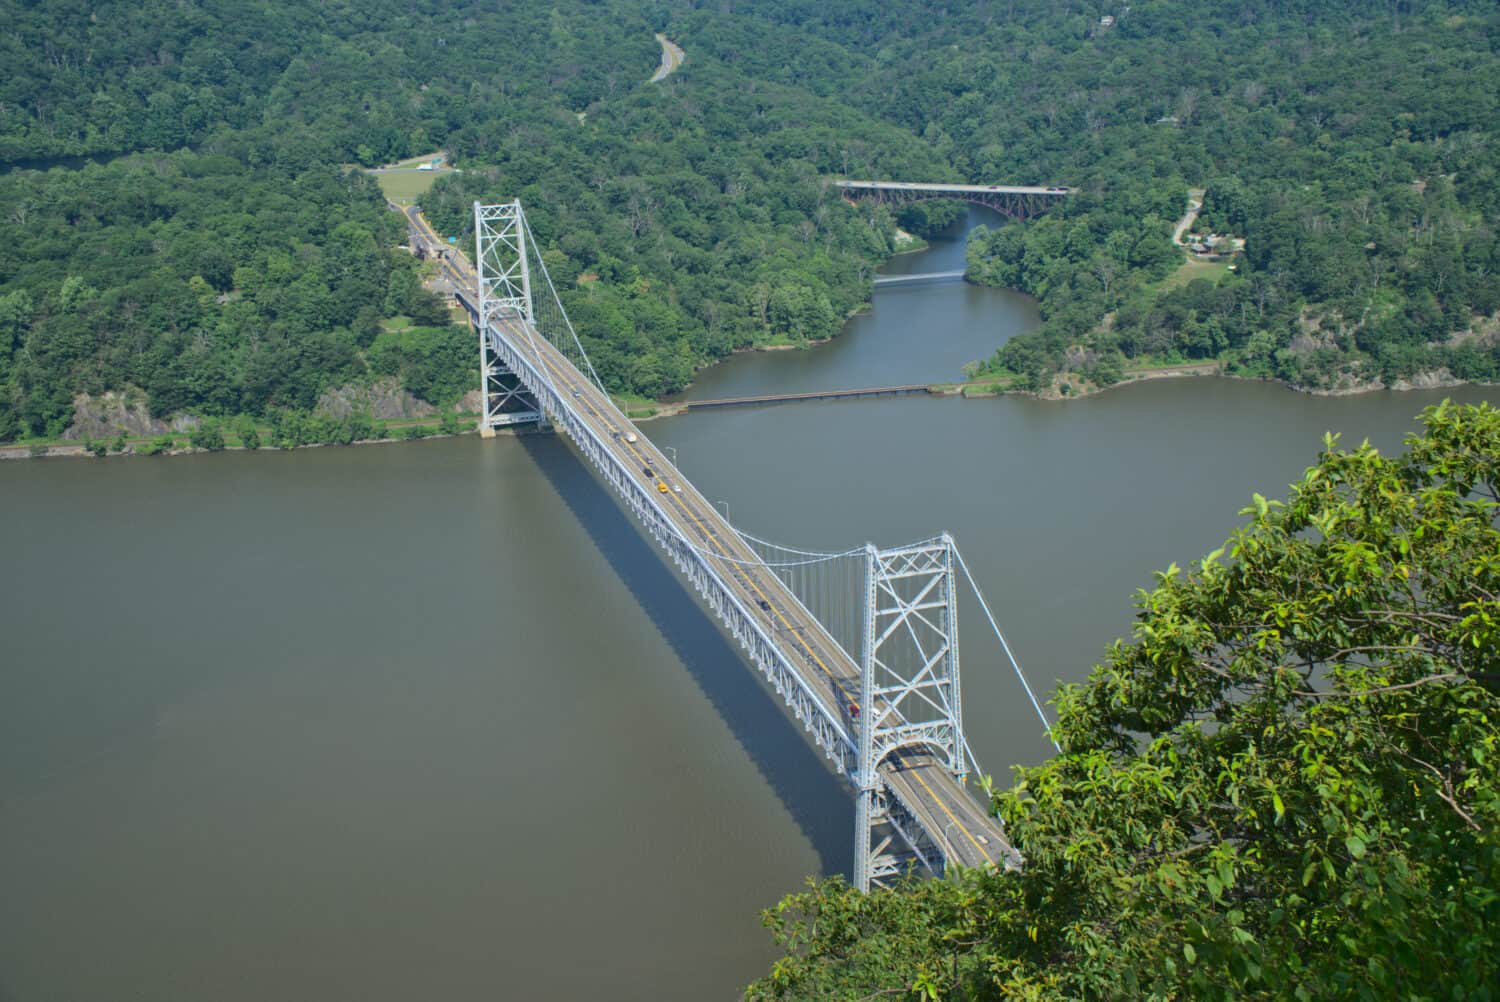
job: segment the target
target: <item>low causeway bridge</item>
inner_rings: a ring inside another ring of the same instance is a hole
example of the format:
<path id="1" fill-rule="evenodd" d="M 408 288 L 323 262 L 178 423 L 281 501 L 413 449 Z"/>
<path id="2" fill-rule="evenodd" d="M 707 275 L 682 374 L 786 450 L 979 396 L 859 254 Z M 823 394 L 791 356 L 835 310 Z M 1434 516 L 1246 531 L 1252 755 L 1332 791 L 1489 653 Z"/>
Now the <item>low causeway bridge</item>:
<path id="1" fill-rule="evenodd" d="M 816 391 L 693 400 L 682 403 L 683 410 L 694 410 L 746 406 L 758 406 L 779 403 L 912 395 L 932 393 L 932 388 L 927 384 L 906 384 L 838 390 Z"/>
<path id="2" fill-rule="evenodd" d="M 450 248 L 440 255 L 442 270 L 479 331 L 485 403 L 481 432 L 523 423 L 547 423 L 568 437 L 688 580 L 855 793 L 855 884 L 861 888 L 886 884 L 911 869 L 938 876 L 949 866 L 1015 869 L 1023 862 L 999 822 L 970 792 L 967 778 L 980 772 L 963 734 L 956 613 L 959 576 L 969 574 L 949 534 L 884 550 L 870 544 L 835 553 L 783 547 L 737 530 L 625 416 L 606 393 L 563 309 L 532 238 L 520 203 L 474 206 L 475 264 Z M 424 219 L 412 218 L 414 241 L 439 243 Z"/>

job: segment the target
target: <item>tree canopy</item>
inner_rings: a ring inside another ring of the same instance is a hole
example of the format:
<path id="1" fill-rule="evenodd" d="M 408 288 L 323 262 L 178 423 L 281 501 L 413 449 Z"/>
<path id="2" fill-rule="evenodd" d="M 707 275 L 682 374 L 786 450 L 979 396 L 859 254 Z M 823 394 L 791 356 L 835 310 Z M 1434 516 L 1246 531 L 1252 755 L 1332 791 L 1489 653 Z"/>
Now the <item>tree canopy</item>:
<path id="1" fill-rule="evenodd" d="M 682 389 L 696 369 L 741 347 L 829 338 L 870 294 L 873 267 L 894 251 L 895 214 L 841 200 L 832 176 L 1071 185 L 1076 194 L 1042 217 L 975 236 L 969 275 L 1037 295 L 1044 325 L 1003 345 L 986 367 L 1037 389 L 1065 376 L 1107 384 L 1132 360 L 1218 360 L 1232 371 L 1313 386 L 1368 385 L 1431 373 L 1467 379 L 1500 378 L 1500 245 L 1496 239 L 1500 12 L 1480 0 L 1412 0 L 1394 4 L 1254 2 L 1230 6 L 1151 0 L 1116 9 L 1073 2 L 817 4 L 792 0 L 712 7 L 605 0 L 487 4 L 469 0 L 260 5 L 242 0 L 5 3 L 11 32 L 0 38 L 0 349 L 0 438 L 54 435 L 70 421 L 75 395 L 135 386 L 160 416 L 179 410 L 223 416 L 305 406 L 330 386 L 374 377 L 366 351 L 382 319 L 441 320 L 391 247 L 401 230 L 357 169 L 442 149 L 464 167 L 423 198 L 431 219 L 448 234 L 464 237 L 471 200 L 524 198 L 566 304 L 610 389 L 654 396 Z M 1192 281 L 1171 233 L 1193 187 L 1205 189 L 1200 225 L 1247 241 L 1233 274 Z M 689 60 L 662 83 L 649 84 L 660 29 L 686 46 Z M 953 220 L 952 204 L 909 205 L 898 222 L 929 235 Z M 428 384 L 451 386 L 473 374 L 465 368 Z"/>
<path id="2" fill-rule="evenodd" d="M 1500 975 L 1500 604 L 1500 411 L 1443 404 L 1424 413 L 1425 428 L 1400 455 L 1385 457 L 1367 444 L 1344 450 L 1332 438 L 1283 503 L 1256 495 L 1226 544 L 1185 571 L 1173 566 L 1142 594 L 1133 640 L 1116 642 L 1085 684 L 1062 687 L 1057 696 L 1059 755 L 994 793 L 994 803 L 1027 862 L 1021 874 L 978 873 L 861 895 L 834 878 L 785 899 L 766 919 L 785 954 L 749 999 L 960 998 L 1494 998 Z"/>

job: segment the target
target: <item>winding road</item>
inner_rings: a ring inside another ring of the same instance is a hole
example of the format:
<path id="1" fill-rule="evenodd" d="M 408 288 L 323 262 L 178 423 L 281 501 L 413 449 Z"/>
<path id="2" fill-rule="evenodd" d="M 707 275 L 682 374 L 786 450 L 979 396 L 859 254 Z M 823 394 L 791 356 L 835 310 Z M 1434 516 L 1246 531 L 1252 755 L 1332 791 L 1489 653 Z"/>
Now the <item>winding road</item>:
<path id="1" fill-rule="evenodd" d="M 1189 197 L 1188 210 L 1175 226 L 1172 237 L 1172 241 L 1175 245 L 1182 246 L 1182 237 L 1195 223 L 1202 206 L 1205 189 L 1189 189 Z"/>
<path id="2" fill-rule="evenodd" d="M 650 82 L 660 82 L 677 69 L 685 59 L 684 51 L 660 33 L 656 33 L 655 37 L 662 47 L 661 65 L 650 79 Z"/>

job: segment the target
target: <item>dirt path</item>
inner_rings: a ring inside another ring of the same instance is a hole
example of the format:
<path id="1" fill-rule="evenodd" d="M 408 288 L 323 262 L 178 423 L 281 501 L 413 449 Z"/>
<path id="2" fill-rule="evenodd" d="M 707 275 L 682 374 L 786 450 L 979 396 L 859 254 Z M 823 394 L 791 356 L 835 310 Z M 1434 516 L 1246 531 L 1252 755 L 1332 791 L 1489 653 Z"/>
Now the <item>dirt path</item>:
<path id="1" fill-rule="evenodd" d="M 658 82 L 664 79 L 678 68 L 685 59 L 685 52 L 659 32 L 654 36 L 662 46 L 661 65 L 651 78 L 649 82 Z"/>
<path id="2" fill-rule="evenodd" d="M 1202 200 L 1206 189 L 1189 189 L 1189 209 L 1177 223 L 1172 236 L 1172 241 L 1175 245 L 1182 246 L 1182 235 L 1189 230 L 1196 220 L 1202 206 Z"/>
<path id="3" fill-rule="evenodd" d="M 1169 366 L 1133 370 L 1126 368 L 1122 382 L 1129 381 L 1186 376 L 1219 375 L 1222 371 L 1220 363 L 1216 361 L 1207 361 Z"/>

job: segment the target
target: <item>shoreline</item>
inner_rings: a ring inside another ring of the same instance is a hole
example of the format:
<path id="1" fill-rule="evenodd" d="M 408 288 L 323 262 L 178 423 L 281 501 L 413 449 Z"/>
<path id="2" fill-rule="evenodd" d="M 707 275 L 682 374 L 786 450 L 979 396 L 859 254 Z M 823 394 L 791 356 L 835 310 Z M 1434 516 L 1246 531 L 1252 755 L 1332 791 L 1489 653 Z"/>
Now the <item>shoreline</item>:
<path id="1" fill-rule="evenodd" d="M 1008 396 L 1024 396 L 1051 402 L 1064 402 L 1093 396 L 1136 383 L 1163 379 L 1216 378 L 1273 384 L 1293 393 L 1332 398 L 1359 396 L 1383 391 L 1399 393 L 1417 390 L 1449 389 L 1467 386 L 1500 388 L 1500 383 L 1451 379 L 1439 381 L 1401 381 L 1391 386 L 1380 385 L 1326 389 L 1299 387 L 1280 380 L 1231 374 L 1219 370 L 1218 363 L 1195 363 L 1133 373 L 1109 386 L 1075 390 L 1067 393 L 1004 388 L 978 381 L 928 383 L 928 395 L 968 400 L 993 399 Z M 256 449 L 228 445 L 222 449 L 174 448 L 150 455 L 133 449 L 96 456 L 79 441 L 45 445 L 0 445 L 0 462 L 30 459 L 62 458 L 69 459 L 142 458 L 204 455 L 216 452 L 288 452 L 296 450 L 410 443 L 481 435 L 478 428 L 467 428 L 451 435 L 438 432 L 418 438 L 390 437 L 360 440 L 346 444 L 310 443 L 289 447 L 263 445 Z M 671 402 L 655 401 L 653 414 L 628 417 L 634 425 L 682 415 L 693 409 L 689 400 Z M 493 436 L 518 437 L 539 432 L 535 429 L 504 428 L 493 431 Z M 799 345 L 736 349 L 742 351 L 793 350 Z M 777 401 L 760 406 L 777 406 L 795 401 Z"/>
<path id="2" fill-rule="evenodd" d="M 1500 383 L 1450 378 L 1431 380 L 1401 380 L 1392 385 L 1380 384 L 1333 388 L 1318 388 L 1295 385 L 1280 379 L 1242 375 L 1224 372 L 1218 363 L 1191 363 L 1182 365 L 1127 373 L 1125 377 L 1107 386 L 1080 387 L 1073 383 L 1071 392 L 1061 393 L 1054 387 L 1043 391 L 1005 388 L 980 380 L 934 385 L 934 394 L 951 395 L 977 399 L 1005 396 L 1028 396 L 1041 400 L 1062 402 L 1090 397 L 1135 383 L 1174 378 L 1215 378 L 1275 385 L 1289 392 L 1315 397 L 1335 398 L 1359 396 L 1382 392 L 1400 393 L 1423 390 L 1451 389 L 1469 386 L 1480 387 L 1500 387 Z"/>
<path id="3" fill-rule="evenodd" d="M 31 459 L 63 458 L 67 459 L 146 458 L 204 455 L 221 452 L 266 452 L 271 453 L 320 448 L 341 448 L 370 445 L 413 443 L 437 439 L 449 439 L 481 434 L 476 426 L 453 433 L 434 432 L 417 438 L 389 437 L 362 439 L 347 443 L 313 442 L 288 447 L 266 444 L 253 449 L 237 445 L 212 450 L 191 447 L 173 448 L 150 454 L 135 449 L 135 444 L 145 444 L 148 440 L 133 444 L 125 451 L 94 455 L 79 441 L 42 445 L 0 445 L 0 462 Z M 512 427 L 494 430 L 494 436 L 518 436 L 537 433 L 536 429 L 522 431 Z M 38 448 L 45 451 L 33 453 Z"/>

